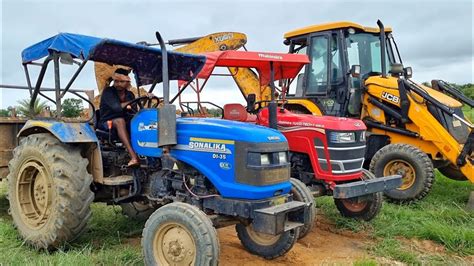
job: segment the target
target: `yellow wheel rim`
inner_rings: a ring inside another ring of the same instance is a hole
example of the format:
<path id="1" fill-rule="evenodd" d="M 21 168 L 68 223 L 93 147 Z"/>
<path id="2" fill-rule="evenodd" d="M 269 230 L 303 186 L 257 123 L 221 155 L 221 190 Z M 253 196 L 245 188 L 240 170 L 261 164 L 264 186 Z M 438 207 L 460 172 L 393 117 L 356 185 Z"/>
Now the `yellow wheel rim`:
<path id="1" fill-rule="evenodd" d="M 16 184 L 17 196 L 17 201 L 19 205 L 20 215 L 25 224 L 32 229 L 37 230 L 44 226 L 50 214 L 50 209 L 52 202 L 52 183 L 49 174 L 41 162 L 32 159 L 25 162 L 19 170 Z"/>
<path id="2" fill-rule="evenodd" d="M 415 182 L 416 178 L 416 173 L 414 168 L 411 164 L 404 160 L 396 159 L 398 160 L 393 160 L 386 164 L 386 165 L 383 172 L 384 176 L 395 175 L 401 175 L 402 177 L 402 185 L 398 188 L 396 189 L 401 190 L 405 190 L 411 188 Z"/>
<path id="3" fill-rule="evenodd" d="M 155 234 L 153 242 L 153 253 L 155 260 L 160 265 L 193 265 L 197 254 L 195 243 L 191 233 L 183 226 L 177 223 L 169 223 L 160 227 Z"/>

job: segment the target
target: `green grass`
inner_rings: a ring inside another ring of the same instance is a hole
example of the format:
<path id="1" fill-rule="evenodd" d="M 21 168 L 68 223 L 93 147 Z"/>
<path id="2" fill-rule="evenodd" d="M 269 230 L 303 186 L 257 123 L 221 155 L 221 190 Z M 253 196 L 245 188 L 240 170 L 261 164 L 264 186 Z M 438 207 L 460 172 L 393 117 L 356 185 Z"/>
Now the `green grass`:
<path id="1" fill-rule="evenodd" d="M 339 228 L 357 231 L 368 232 L 369 237 L 374 239 L 376 244 L 369 247 L 367 253 L 377 257 L 384 257 L 411 265 L 430 264 L 442 265 L 463 264 L 462 258 L 474 255 L 474 213 L 468 213 L 463 209 L 474 186 L 468 182 L 459 182 L 450 180 L 437 173 L 436 181 L 430 194 L 423 200 L 417 203 L 406 206 L 384 203 L 382 211 L 372 222 L 363 222 L 342 218 L 336 209 L 332 198 L 328 197 L 317 198 L 317 204 L 327 218 Z M 85 233 L 70 246 L 66 246 L 55 252 L 36 251 L 24 244 L 12 224 L 11 217 L 7 214 L 8 206 L 6 195 L 5 181 L 0 186 L 0 264 L 13 265 L 142 265 L 141 248 L 139 244 L 140 230 L 145 225 L 127 218 L 120 213 L 120 208 L 98 204 L 92 205 L 93 215 Z M 447 253 L 422 252 L 407 244 L 403 239 L 431 240 L 443 246 Z M 355 261 L 353 265 L 377 265 L 379 262 L 369 257 Z M 134 244 L 129 243 L 134 240 Z"/>
<path id="2" fill-rule="evenodd" d="M 127 218 L 120 213 L 120 207 L 108 206 L 104 204 L 93 204 L 92 208 L 93 212 L 92 218 L 85 233 L 80 236 L 72 245 L 64 247 L 57 251 L 49 253 L 44 251 L 36 251 L 25 244 L 19 237 L 17 231 L 13 228 L 11 217 L 7 214 L 8 206 L 8 201 L 6 198 L 6 190 L 4 182 L 0 182 L 0 265 L 143 265 L 143 261 L 140 245 L 128 244 L 129 241 L 137 241 L 140 236 L 140 230 L 145 224 L 133 221 Z"/>
<path id="3" fill-rule="evenodd" d="M 404 249 L 402 244 L 395 237 L 402 237 L 410 239 L 430 240 L 443 245 L 449 255 L 458 256 L 465 256 L 474 255 L 474 212 L 468 212 L 464 210 L 470 193 L 474 189 L 474 185 L 468 182 L 461 182 L 448 179 L 437 172 L 436 180 L 430 194 L 423 200 L 413 204 L 400 206 L 395 204 L 385 203 L 381 212 L 372 222 L 361 222 L 342 218 L 337 211 L 331 198 L 325 197 L 317 199 L 317 203 L 327 217 L 339 228 L 355 231 L 366 231 L 378 241 L 377 247 L 370 250 L 376 255 L 389 257 L 410 264 L 418 264 L 422 263 L 414 252 Z M 446 258 L 440 259 L 439 255 L 428 257 L 431 262 L 443 262 Z"/>
<path id="4" fill-rule="evenodd" d="M 472 122 L 474 122 L 474 108 L 471 108 L 467 106 L 464 106 L 463 109 L 462 109 L 465 116 L 467 118 Z"/>

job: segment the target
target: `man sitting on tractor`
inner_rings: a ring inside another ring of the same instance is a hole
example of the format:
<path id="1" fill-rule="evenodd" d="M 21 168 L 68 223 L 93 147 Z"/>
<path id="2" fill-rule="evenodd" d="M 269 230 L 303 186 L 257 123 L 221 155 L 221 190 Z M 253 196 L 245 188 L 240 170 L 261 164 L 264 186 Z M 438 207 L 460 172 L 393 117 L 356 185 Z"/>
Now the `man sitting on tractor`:
<path id="1" fill-rule="evenodd" d="M 130 73 L 126 69 L 118 68 L 114 73 L 113 78 L 114 82 L 112 86 L 105 88 L 102 94 L 100 104 L 100 126 L 107 129 L 112 127 L 116 129 L 119 138 L 129 153 L 131 159 L 127 165 L 129 167 L 136 166 L 140 163 L 138 157 L 132 147 L 129 139 L 128 125 L 131 117 L 128 111 L 132 108 L 130 104 L 135 98 L 134 94 L 129 89 L 131 85 L 130 84 L 131 78 L 127 75 Z"/>

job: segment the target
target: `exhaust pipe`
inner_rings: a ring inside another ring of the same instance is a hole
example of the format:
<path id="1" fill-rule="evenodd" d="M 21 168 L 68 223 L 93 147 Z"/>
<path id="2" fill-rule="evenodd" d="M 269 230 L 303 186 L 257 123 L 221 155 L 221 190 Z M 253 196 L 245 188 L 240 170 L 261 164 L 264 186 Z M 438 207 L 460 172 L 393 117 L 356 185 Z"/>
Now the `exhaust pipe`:
<path id="1" fill-rule="evenodd" d="M 386 78 L 387 74 L 386 67 L 386 57 L 385 59 L 386 53 L 386 46 L 385 39 L 386 41 L 384 26 L 380 19 L 379 21 L 378 19 L 377 24 L 379 26 L 380 32 L 379 39 L 380 37 L 381 49 L 381 58 L 382 62 L 381 63 L 382 73 L 382 77 L 385 78 Z"/>

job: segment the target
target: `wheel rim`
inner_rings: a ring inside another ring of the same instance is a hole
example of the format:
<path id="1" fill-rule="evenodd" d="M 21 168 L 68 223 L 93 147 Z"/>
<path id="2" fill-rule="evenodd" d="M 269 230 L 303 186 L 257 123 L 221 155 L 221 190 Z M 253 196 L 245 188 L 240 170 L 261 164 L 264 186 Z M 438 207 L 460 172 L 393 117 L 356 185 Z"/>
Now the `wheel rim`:
<path id="1" fill-rule="evenodd" d="M 155 235 L 153 243 L 153 253 L 155 260 L 167 265 L 190 265 L 194 264 L 196 255 L 196 246 L 193 238 L 190 232 L 183 226 L 177 223 L 168 223 L 158 229 Z"/>
<path id="2" fill-rule="evenodd" d="M 366 208 L 368 202 L 366 200 L 360 201 L 359 202 L 358 198 L 353 198 L 355 199 L 345 199 L 341 200 L 341 201 L 345 208 L 352 212 L 360 212 L 364 210 L 364 208 Z"/>
<path id="3" fill-rule="evenodd" d="M 25 224 L 32 229 L 37 230 L 44 226 L 49 217 L 52 200 L 52 184 L 48 173 L 41 162 L 34 160 L 30 160 L 23 164 L 19 171 L 16 185 L 17 195 L 17 201 L 19 204 L 20 215 Z"/>
<path id="4" fill-rule="evenodd" d="M 269 246 L 274 244 L 277 243 L 280 237 L 280 235 L 276 235 L 276 236 L 268 234 L 261 233 L 254 231 L 252 224 L 246 227 L 246 229 L 248 234 L 251 239 L 258 244 L 264 246 Z"/>
<path id="5" fill-rule="evenodd" d="M 415 170 L 411 164 L 403 160 L 396 159 L 398 160 L 393 160 L 388 163 L 384 168 L 384 176 L 395 175 L 401 175 L 402 177 L 402 183 L 398 190 L 405 190 L 411 188 L 415 182 L 416 177 L 416 173 Z"/>

